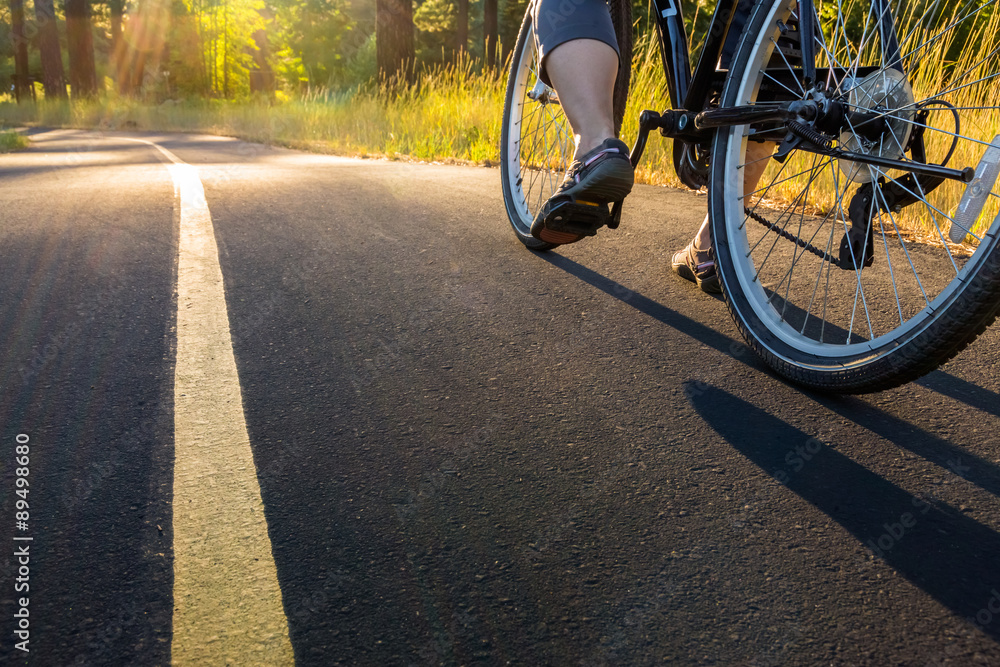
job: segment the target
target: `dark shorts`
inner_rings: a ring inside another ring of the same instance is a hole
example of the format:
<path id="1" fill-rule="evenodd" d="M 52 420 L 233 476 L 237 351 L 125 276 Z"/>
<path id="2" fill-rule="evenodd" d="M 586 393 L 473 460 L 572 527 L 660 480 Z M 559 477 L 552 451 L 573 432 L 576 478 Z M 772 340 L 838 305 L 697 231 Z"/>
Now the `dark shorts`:
<path id="1" fill-rule="evenodd" d="M 532 19 L 536 44 L 540 55 L 541 70 L 538 75 L 546 84 L 551 85 L 545 70 L 545 60 L 550 52 L 558 46 L 566 42 L 579 39 L 591 39 L 603 42 L 612 47 L 617 54 L 619 50 L 608 6 L 604 0 L 535 0 L 532 9 Z"/>

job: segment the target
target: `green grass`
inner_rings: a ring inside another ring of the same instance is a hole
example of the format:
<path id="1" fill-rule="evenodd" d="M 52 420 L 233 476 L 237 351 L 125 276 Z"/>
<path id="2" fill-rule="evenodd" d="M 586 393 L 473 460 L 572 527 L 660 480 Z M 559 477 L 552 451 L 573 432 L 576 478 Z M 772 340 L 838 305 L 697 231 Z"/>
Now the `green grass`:
<path id="1" fill-rule="evenodd" d="M 453 159 L 483 164 L 497 160 L 503 99 L 503 75 L 476 72 L 469 63 L 424 73 L 416 87 L 392 99 L 376 90 L 362 89 L 339 94 L 316 92 L 274 106 L 264 101 L 223 102 L 212 101 L 168 102 L 154 106 L 126 98 L 107 97 L 93 102 L 24 104 L 0 103 L 0 124 L 30 123 L 44 126 L 105 129 L 203 132 L 340 154 L 402 156 L 431 161 Z"/>
<path id="2" fill-rule="evenodd" d="M 0 131 L 0 153 L 6 153 L 11 152 L 25 148 L 29 145 L 29 141 L 25 136 L 13 131 Z"/>

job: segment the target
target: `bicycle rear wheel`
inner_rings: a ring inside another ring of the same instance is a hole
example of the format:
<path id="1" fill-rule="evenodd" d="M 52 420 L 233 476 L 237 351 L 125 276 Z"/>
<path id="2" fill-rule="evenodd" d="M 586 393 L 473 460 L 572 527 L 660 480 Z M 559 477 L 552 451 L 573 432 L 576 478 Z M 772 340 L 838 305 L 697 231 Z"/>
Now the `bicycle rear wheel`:
<path id="1" fill-rule="evenodd" d="M 575 147 L 572 130 L 559 102 L 557 92 L 538 78 L 538 57 L 533 32 L 530 6 L 524 17 L 512 58 L 506 90 L 501 133 L 501 178 L 505 205 L 510 223 L 519 240 L 530 249 L 540 251 L 551 249 L 554 245 L 536 239 L 530 235 L 530 227 L 538 211 L 560 185 L 572 161 Z M 627 100 L 631 69 L 632 39 L 631 4 L 628 0 L 610 0 L 609 5 L 619 47 L 619 69 L 615 85 L 613 110 L 616 136 L 620 129 Z"/>
<path id="2" fill-rule="evenodd" d="M 790 135 L 790 124 L 749 125 L 720 129 L 713 144 L 710 212 L 718 269 L 731 313 L 750 346 L 783 376 L 807 386 L 843 393 L 862 393 L 890 388 L 922 376 L 962 350 L 995 320 L 1000 303 L 1000 191 L 996 177 L 1000 167 L 1000 40 L 994 2 L 949 3 L 944 0 L 910 4 L 895 0 L 816 2 L 816 85 L 806 88 L 795 42 L 796 0 L 761 0 L 746 28 L 722 97 L 722 106 L 759 105 L 795 99 L 819 101 L 829 112 L 813 122 L 803 121 L 796 131 L 804 140 L 780 162 L 770 152 Z M 973 184 L 916 173 L 922 163 L 944 163 L 953 170 L 976 169 Z M 877 166 L 836 157 L 839 150 L 896 161 Z M 757 184 L 748 171 L 764 171 Z"/>

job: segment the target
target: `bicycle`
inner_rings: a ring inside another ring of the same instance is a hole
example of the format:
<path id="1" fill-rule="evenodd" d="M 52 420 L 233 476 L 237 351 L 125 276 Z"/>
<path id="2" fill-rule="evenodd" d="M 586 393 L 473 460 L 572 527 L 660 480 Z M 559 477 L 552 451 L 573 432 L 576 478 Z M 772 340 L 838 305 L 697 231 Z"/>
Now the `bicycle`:
<path id="1" fill-rule="evenodd" d="M 839 393 L 866 393 L 898 386 L 926 374 L 960 352 L 994 321 L 1000 308 L 1000 192 L 1000 94 L 999 0 L 968 0 L 959 6 L 938 0 L 873 0 L 868 6 L 853 0 L 719 0 L 696 68 L 692 71 L 680 0 L 651 0 L 671 108 L 661 113 L 643 110 L 630 160 L 638 166 L 651 130 L 673 140 L 673 167 L 688 188 L 708 187 L 710 228 L 726 304 L 747 344 L 778 374 L 803 386 Z M 501 139 L 501 174 L 506 211 L 516 236 L 531 250 L 544 251 L 553 247 L 529 236 L 533 215 L 558 186 L 573 154 L 572 134 L 554 91 L 538 80 L 529 7 L 513 53 L 506 92 Z M 622 57 L 615 97 L 616 132 L 624 115 L 633 39 L 629 0 L 610 0 Z M 743 27 L 730 71 L 717 67 L 729 32 Z M 746 193 L 742 176 L 760 160 L 767 162 L 756 186 Z M 617 226 L 623 206 L 619 201 L 609 211 L 609 227 Z M 986 45 L 979 50 L 963 48 L 964 44 Z"/>

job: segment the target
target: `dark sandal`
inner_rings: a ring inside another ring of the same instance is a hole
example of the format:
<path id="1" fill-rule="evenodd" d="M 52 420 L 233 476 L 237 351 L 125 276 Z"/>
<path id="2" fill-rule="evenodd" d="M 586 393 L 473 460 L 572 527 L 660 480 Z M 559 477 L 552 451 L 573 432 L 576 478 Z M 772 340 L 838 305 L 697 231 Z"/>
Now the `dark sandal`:
<path id="1" fill-rule="evenodd" d="M 599 228 L 609 223 L 611 218 L 608 204 L 623 200 L 631 191 L 634 181 L 634 173 L 629 157 L 629 150 L 626 144 L 617 139 L 609 138 L 600 145 L 574 161 L 564 180 L 554 195 L 542 206 L 531 227 L 532 236 L 548 243 L 559 244 L 573 243 L 587 236 L 594 236 Z"/>
<path id="2" fill-rule="evenodd" d="M 672 267 L 674 272 L 683 278 L 697 284 L 704 292 L 714 294 L 722 294 L 722 289 L 716 269 L 713 249 L 703 250 L 695 249 L 693 240 L 682 250 L 674 254 L 672 261 Z"/>

